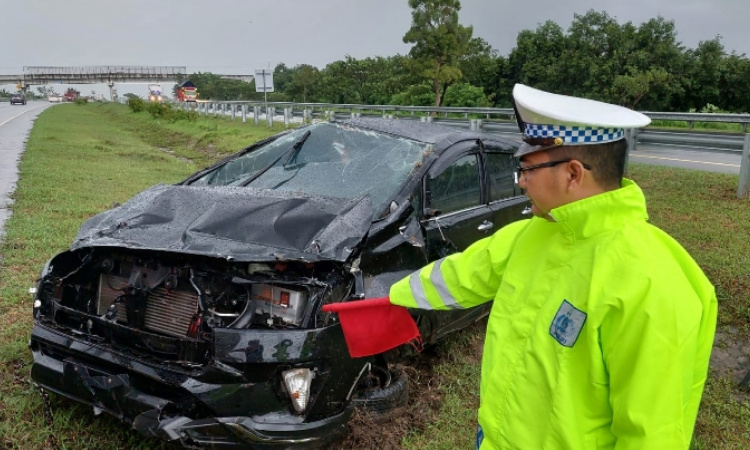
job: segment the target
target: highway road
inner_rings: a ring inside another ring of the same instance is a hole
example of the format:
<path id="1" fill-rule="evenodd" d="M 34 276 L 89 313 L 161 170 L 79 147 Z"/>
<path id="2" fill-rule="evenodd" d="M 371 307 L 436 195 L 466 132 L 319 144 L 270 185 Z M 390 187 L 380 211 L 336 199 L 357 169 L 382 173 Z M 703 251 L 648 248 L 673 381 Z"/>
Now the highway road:
<path id="1" fill-rule="evenodd" d="M 630 154 L 630 162 L 659 165 L 714 172 L 734 174 L 740 174 L 741 153 L 728 151 L 708 151 L 697 148 L 693 148 L 653 144 L 645 145 L 639 143 L 636 150 Z"/>
<path id="2" fill-rule="evenodd" d="M 4 223 L 10 215 L 9 207 L 11 202 L 9 196 L 15 188 L 18 174 L 17 169 L 19 158 L 24 149 L 26 140 L 37 116 L 45 109 L 53 105 L 47 101 L 29 102 L 25 105 L 11 105 L 7 100 L 0 103 L 0 239 L 4 234 Z"/>

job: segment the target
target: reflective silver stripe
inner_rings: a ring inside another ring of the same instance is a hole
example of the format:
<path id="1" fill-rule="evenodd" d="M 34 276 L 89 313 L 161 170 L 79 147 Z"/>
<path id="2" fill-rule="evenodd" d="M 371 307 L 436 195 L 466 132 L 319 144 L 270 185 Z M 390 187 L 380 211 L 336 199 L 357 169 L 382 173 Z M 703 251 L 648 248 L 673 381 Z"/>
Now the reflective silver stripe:
<path id="1" fill-rule="evenodd" d="M 451 309 L 464 309 L 451 294 L 446 284 L 440 268 L 444 260 L 444 258 L 437 261 L 434 266 L 430 275 L 430 279 L 437 291 L 441 299 L 445 306 Z"/>
<path id="2" fill-rule="evenodd" d="M 427 309 L 429 310 L 434 309 L 428 301 L 425 294 L 421 281 L 419 277 L 421 270 L 413 273 L 410 277 L 409 281 L 411 292 L 416 301 L 418 308 L 423 309 Z"/>

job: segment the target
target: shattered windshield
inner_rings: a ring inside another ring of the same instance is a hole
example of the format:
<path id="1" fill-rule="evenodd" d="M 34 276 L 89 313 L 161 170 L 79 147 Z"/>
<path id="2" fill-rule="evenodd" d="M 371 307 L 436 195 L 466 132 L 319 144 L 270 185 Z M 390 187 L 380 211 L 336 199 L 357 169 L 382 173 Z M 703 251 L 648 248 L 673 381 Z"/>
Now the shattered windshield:
<path id="1" fill-rule="evenodd" d="M 245 185 L 258 188 L 282 190 L 321 196 L 354 199 L 369 195 L 377 217 L 388 206 L 393 197 L 406 182 L 415 168 L 419 167 L 425 155 L 431 148 L 428 144 L 335 123 L 320 123 L 291 132 L 263 146 L 224 164 L 192 182 L 193 186 L 221 185 L 234 186 Z"/>

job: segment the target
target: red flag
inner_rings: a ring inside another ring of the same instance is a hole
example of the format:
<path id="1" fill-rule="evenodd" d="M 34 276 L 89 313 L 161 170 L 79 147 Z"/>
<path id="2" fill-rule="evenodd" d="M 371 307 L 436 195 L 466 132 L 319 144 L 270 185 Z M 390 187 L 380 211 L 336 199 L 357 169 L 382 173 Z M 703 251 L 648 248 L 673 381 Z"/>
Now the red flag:
<path id="1" fill-rule="evenodd" d="M 405 307 L 391 304 L 388 297 L 384 297 L 350 302 L 329 304 L 323 306 L 323 312 L 337 312 L 339 317 L 349 352 L 353 358 L 368 356 L 381 353 L 413 340 L 421 345 L 421 336 L 414 320 Z"/>

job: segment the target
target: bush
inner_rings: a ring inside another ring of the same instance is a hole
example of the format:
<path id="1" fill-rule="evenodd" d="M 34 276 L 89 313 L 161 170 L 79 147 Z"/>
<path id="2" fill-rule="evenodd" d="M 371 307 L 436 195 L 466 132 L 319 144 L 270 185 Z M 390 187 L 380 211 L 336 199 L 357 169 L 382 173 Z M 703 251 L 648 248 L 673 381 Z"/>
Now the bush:
<path id="1" fill-rule="evenodd" d="M 169 106 L 165 104 L 157 102 L 151 102 L 146 105 L 146 111 L 154 118 L 165 118 L 169 113 Z"/>
<path id="2" fill-rule="evenodd" d="M 88 103 L 88 99 L 85 97 L 79 97 L 75 99 L 74 103 L 77 105 L 84 105 Z"/>
<path id="3" fill-rule="evenodd" d="M 465 83 L 456 83 L 447 88 L 443 101 L 443 106 L 464 107 L 486 107 L 490 105 L 490 103 L 482 88 Z"/>
<path id="4" fill-rule="evenodd" d="M 143 112 L 146 108 L 146 103 L 141 98 L 137 97 L 131 97 L 127 100 L 127 104 L 132 111 L 136 113 Z"/>
<path id="5" fill-rule="evenodd" d="M 410 86 L 403 92 L 393 95 L 389 103 L 393 105 L 418 106 L 434 106 L 435 100 L 435 94 L 430 86 L 425 84 L 420 85 L 414 85 Z"/>
<path id="6" fill-rule="evenodd" d="M 177 108 L 173 108 L 170 104 L 154 102 L 150 103 L 146 104 L 145 109 L 154 119 L 163 119 L 171 122 L 175 122 L 181 120 L 185 120 L 191 122 L 196 122 L 198 115 L 196 111 L 187 111 Z"/>

